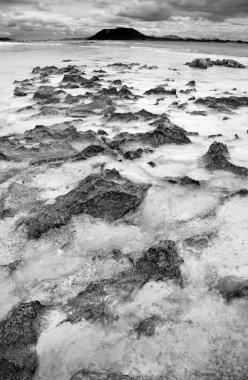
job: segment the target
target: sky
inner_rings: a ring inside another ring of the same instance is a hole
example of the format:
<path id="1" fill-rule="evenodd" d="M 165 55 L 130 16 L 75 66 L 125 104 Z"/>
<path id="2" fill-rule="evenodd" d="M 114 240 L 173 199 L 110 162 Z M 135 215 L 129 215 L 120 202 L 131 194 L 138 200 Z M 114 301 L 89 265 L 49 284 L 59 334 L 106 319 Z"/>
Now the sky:
<path id="1" fill-rule="evenodd" d="M 178 35 L 183 37 L 208 38 L 240 39 L 248 41 L 248 0 L 0 0 L 0 37 L 9 37 L 20 40 L 41 39 L 54 39 L 90 36 L 104 28 L 114 28 L 118 26 L 133 27 L 146 34 L 159 36 L 172 35 Z"/>

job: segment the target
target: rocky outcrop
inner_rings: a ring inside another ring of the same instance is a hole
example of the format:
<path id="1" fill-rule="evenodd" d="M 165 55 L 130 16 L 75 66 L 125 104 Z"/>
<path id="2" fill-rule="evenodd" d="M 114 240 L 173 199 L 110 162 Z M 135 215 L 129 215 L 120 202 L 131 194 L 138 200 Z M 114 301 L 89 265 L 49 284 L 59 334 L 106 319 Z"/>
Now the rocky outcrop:
<path id="1" fill-rule="evenodd" d="M 119 317 L 111 312 L 111 303 L 108 305 L 108 300 L 125 301 L 136 291 L 143 287 L 149 280 L 163 280 L 172 279 L 180 285 L 182 281 L 180 267 L 183 261 L 179 254 L 174 241 L 164 240 L 153 246 L 143 253 L 143 254 L 133 265 L 131 269 L 120 273 L 114 277 L 95 282 L 91 282 L 84 291 L 80 292 L 76 297 L 70 300 L 64 308 L 64 312 L 68 315 L 66 321 L 70 321 L 71 323 L 75 323 L 85 319 L 91 322 L 111 323 Z M 136 331 L 138 334 L 144 333 L 145 327 L 141 325 Z"/>
<path id="2" fill-rule="evenodd" d="M 191 62 L 186 63 L 186 65 L 190 66 L 190 67 L 202 69 L 207 69 L 208 67 L 217 66 L 223 66 L 233 68 L 245 68 L 246 66 L 242 64 L 237 61 L 230 59 L 225 59 L 221 60 L 217 59 L 218 60 L 212 60 L 209 58 L 204 58 L 206 59 L 200 58 L 198 59 L 196 59 Z"/>
<path id="3" fill-rule="evenodd" d="M 222 278 L 221 278 L 216 285 L 214 289 L 228 302 L 232 301 L 233 299 L 242 298 L 248 298 L 248 280 L 246 279 L 239 278 L 232 276 L 227 276 Z"/>
<path id="4" fill-rule="evenodd" d="M 33 302 L 21 304 L 13 309 L 5 319 L 0 322 L 0 378 L 4 380 L 14 380 L 18 379 L 23 380 L 32 380 L 38 367 L 38 360 L 35 348 L 38 339 L 39 331 L 39 316 L 44 308 L 38 301 L 31 301 Z"/>
<path id="5" fill-rule="evenodd" d="M 135 377 L 134 377 L 115 372 L 108 372 L 110 371 L 105 372 L 101 372 L 85 370 L 83 369 L 74 374 L 69 380 L 152 380 L 148 377 L 139 376 Z"/>
<path id="6" fill-rule="evenodd" d="M 173 96 L 177 94 L 176 89 L 168 90 L 167 91 L 164 87 L 160 86 L 149 90 L 144 93 L 144 95 L 173 95 Z"/>
<path id="7" fill-rule="evenodd" d="M 100 174 L 92 174 L 80 182 L 77 187 L 68 193 L 57 198 L 54 204 L 42 207 L 38 212 L 23 219 L 18 222 L 18 226 L 21 224 L 26 226 L 27 232 L 29 238 L 39 238 L 45 232 L 52 228 L 59 227 L 66 224 L 75 215 L 85 213 L 97 218 L 113 221 L 123 217 L 128 212 L 136 210 L 143 200 L 149 187 L 145 185 L 136 184 L 120 176 L 119 172 L 113 169 L 104 171 Z"/>
<path id="8" fill-rule="evenodd" d="M 144 145 L 149 146 L 154 148 L 164 144 L 186 144 L 190 143 L 190 139 L 188 138 L 185 130 L 173 124 L 168 120 L 166 121 L 157 123 L 157 128 L 150 132 L 131 134 L 127 132 L 122 133 L 116 136 L 110 144 L 111 148 L 121 150 L 132 143 L 138 143 Z"/>
<path id="9" fill-rule="evenodd" d="M 70 108 L 67 112 L 67 116 L 74 117 L 83 117 L 88 115 L 91 114 L 99 113 L 107 115 L 113 113 L 115 109 L 115 105 L 111 98 L 109 97 L 102 96 L 98 96 L 94 98 L 94 99 L 91 103 L 85 104 L 81 104 L 77 106 Z"/>
<path id="10" fill-rule="evenodd" d="M 204 105 L 210 108 L 216 109 L 220 111 L 225 111 L 229 109 L 236 109 L 243 106 L 248 106 L 248 97 L 238 97 L 234 96 L 226 97 L 217 97 L 207 96 L 209 97 L 202 98 L 198 98 L 194 103 Z"/>
<path id="11" fill-rule="evenodd" d="M 214 142 L 209 148 L 208 152 L 203 156 L 203 161 L 207 170 L 224 170 L 232 172 L 235 174 L 246 177 L 247 175 L 248 177 L 248 168 L 242 167 L 237 166 L 229 162 L 229 154 L 228 149 L 226 145 L 219 142 Z"/>
<path id="12" fill-rule="evenodd" d="M 178 184 L 184 186 L 190 185 L 191 186 L 200 186 L 200 181 L 193 179 L 187 176 L 183 176 L 185 177 L 177 178 L 165 178 L 166 181 L 172 184 Z"/>
<path id="13" fill-rule="evenodd" d="M 92 157 L 96 156 L 105 152 L 105 147 L 104 147 L 100 145 L 90 145 L 81 152 L 78 152 L 73 158 L 74 161 L 85 160 Z"/>
<path id="14" fill-rule="evenodd" d="M 137 334 L 137 338 L 139 338 L 142 336 L 150 337 L 154 335 L 155 333 L 156 328 L 157 324 L 161 321 L 159 317 L 155 315 L 152 316 L 146 319 L 142 320 L 135 326 L 134 330 Z"/>
<path id="15" fill-rule="evenodd" d="M 75 143 L 81 145 L 85 148 L 89 145 L 104 145 L 99 135 L 92 131 L 87 131 L 83 133 L 77 131 L 74 125 L 77 121 L 75 123 L 72 121 L 48 126 L 38 125 L 34 128 L 26 131 L 22 134 L 16 134 L 8 136 L 4 136 L 0 137 L 0 142 L 2 154 L 7 157 L 8 160 L 21 161 L 26 161 L 32 164 L 39 164 L 68 159 L 74 156 L 77 152 L 74 146 Z"/>

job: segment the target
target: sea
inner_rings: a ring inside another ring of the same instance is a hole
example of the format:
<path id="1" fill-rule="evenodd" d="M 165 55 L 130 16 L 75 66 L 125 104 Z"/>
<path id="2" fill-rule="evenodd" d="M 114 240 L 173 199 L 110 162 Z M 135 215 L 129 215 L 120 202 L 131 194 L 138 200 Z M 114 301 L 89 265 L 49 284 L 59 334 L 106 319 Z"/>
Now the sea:
<path id="1" fill-rule="evenodd" d="M 64 321 L 66 316 L 56 307 L 46 316 L 37 345 L 39 368 L 35 378 L 39 380 L 68 380 L 77 371 L 84 369 L 105 373 L 116 372 L 139 379 L 186 380 L 248 380 L 248 298 L 238 298 L 229 303 L 211 288 L 222 278 L 229 276 L 248 281 L 248 198 L 234 197 L 228 201 L 220 204 L 220 196 L 248 187 L 248 179 L 223 171 L 210 172 L 203 167 L 201 159 L 213 141 L 208 135 L 222 134 L 216 140 L 228 145 L 231 163 L 248 167 L 248 107 L 240 108 L 229 113 L 207 110 L 207 115 L 193 115 L 191 111 L 206 109 L 191 102 L 186 109 L 172 106 L 173 99 L 169 96 L 156 105 L 153 98 L 142 97 L 144 92 L 155 86 L 169 84 L 169 88 L 186 89 L 187 81 L 196 81 L 196 97 L 215 96 L 248 96 L 248 69 L 237 69 L 215 66 L 202 71 L 184 65 L 195 58 L 234 59 L 248 66 L 248 45 L 229 43 L 165 42 L 103 42 L 83 41 L 9 42 L 0 43 L 0 136 L 22 133 L 38 124 L 51 125 L 73 119 L 56 115 L 37 115 L 34 110 L 19 111 L 34 103 L 32 96 L 14 97 L 15 81 L 33 77 L 32 68 L 47 66 L 85 65 L 86 77 L 90 78 L 96 69 L 105 69 L 109 80 L 120 79 L 140 97 L 134 104 L 119 105 L 118 112 L 138 111 L 144 108 L 151 112 L 166 113 L 172 122 L 190 132 L 197 132 L 188 145 L 165 145 L 135 161 L 115 161 L 102 156 L 75 164 L 67 163 L 60 167 L 34 169 L 31 177 L 25 179 L 30 186 L 39 189 L 40 199 L 52 204 L 56 197 L 66 193 L 104 161 L 107 169 L 117 169 L 121 175 L 135 182 L 152 184 L 145 200 L 132 220 L 109 223 L 84 216 L 76 217 L 72 222 L 74 234 L 73 241 L 68 249 L 61 235 L 47 235 L 36 241 L 28 241 L 16 234 L 11 217 L 0 220 L 0 265 L 22 258 L 23 264 L 11 276 L 0 266 L 0 317 L 4 319 L 13 306 L 36 299 L 47 305 L 64 304 L 90 282 L 118 274 L 120 264 L 107 255 L 113 249 L 121 250 L 124 256 L 137 255 L 159 240 L 168 239 L 176 242 L 184 261 L 181 267 L 185 286 L 180 287 L 171 281 L 150 281 L 127 301 L 115 302 L 112 306 L 119 319 L 112 324 L 91 323 L 85 320 L 72 324 Z M 122 123 L 110 126 L 99 117 L 86 119 L 79 130 L 84 131 L 105 128 L 110 138 L 120 132 L 146 132 L 150 127 L 144 122 Z M 139 321 L 157 315 L 161 320 L 153 336 L 136 336 L 132 330 Z M 199 189 L 168 185 L 162 178 L 187 176 L 202 181 Z M 157 66 L 157 70 L 114 71 L 109 65 L 116 63 L 137 63 L 142 65 Z M 24 178 L 18 177 L 0 185 L 1 195 L 13 181 L 21 182 Z M 199 241 L 196 245 L 184 244 L 190 237 Z M 180 94 L 180 103 L 188 101 L 189 95 Z M 53 77 L 50 85 L 57 85 L 62 78 Z M 85 92 L 80 89 L 66 90 L 75 95 Z M 100 259 L 92 260 L 92 255 L 99 251 Z M 148 159 L 156 163 L 154 169 L 147 164 Z M 7 163 L 0 162 L 0 170 L 5 170 Z"/>

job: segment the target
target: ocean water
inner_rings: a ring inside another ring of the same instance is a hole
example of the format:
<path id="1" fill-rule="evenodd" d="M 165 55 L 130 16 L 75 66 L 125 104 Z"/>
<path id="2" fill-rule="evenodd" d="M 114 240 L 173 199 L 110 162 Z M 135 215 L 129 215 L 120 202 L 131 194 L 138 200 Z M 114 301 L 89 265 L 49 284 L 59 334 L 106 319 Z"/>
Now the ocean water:
<path id="1" fill-rule="evenodd" d="M 110 277 L 128 267 L 128 256 L 139 257 L 142 251 L 161 239 L 170 239 L 176 242 L 184 261 L 182 265 L 185 287 L 180 288 L 171 282 L 149 282 L 127 302 L 114 301 L 111 306 L 120 319 L 110 326 L 82 321 L 75 324 L 60 323 L 65 316 L 55 308 L 47 316 L 37 346 L 39 361 L 37 380 L 68 380 L 73 373 L 83 368 L 101 371 L 114 371 L 135 376 L 160 377 L 170 380 L 244 380 L 248 378 L 248 301 L 242 298 L 227 304 L 220 295 L 208 289 L 225 275 L 248 280 L 248 199 L 236 197 L 221 205 L 220 198 L 225 192 L 248 188 L 248 180 L 223 171 L 210 172 L 202 167 L 200 160 L 212 142 L 207 135 L 220 133 L 224 136 L 216 139 L 227 144 L 233 164 L 248 167 L 247 108 L 241 108 L 230 114 L 208 111 L 208 116 L 194 116 L 170 104 L 176 99 L 168 96 L 157 106 L 154 98 L 141 98 L 131 105 L 128 101 L 119 106 L 119 112 L 138 111 L 143 108 L 154 113 L 167 113 L 171 121 L 189 131 L 199 132 L 199 136 L 191 136 L 192 144 L 183 146 L 165 145 L 137 160 L 118 162 L 106 156 L 99 156 L 77 163 L 68 162 L 61 166 L 34 171 L 25 181 L 32 187 L 38 188 L 40 199 L 52 203 L 56 197 L 74 188 L 78 181 L 99 170 L 99 165 L 104 162 L 107 169 L 115 168 L 125 177 L 135 182 L 152 184 L 147 196 L 137 212 L 127 220 L 111 224 L 82 215 L 74 218 L 68 228 L 50 232 L 37 241 L 29 241 L 13 230 L 16 217 L 0 220 L 0 265 L 22 258 L 23 263 L 12 276 L 0 269 L 1 298 L 1 319 L 16 304 L 36 299 L 47 305 L 63 303 L 77 294 L 91 281 Z M 139 95 L 155 86 L 168 84 L 169 88 L 186 89 L 187 81 L 196 80 L 197 96 L 223 96 L 225 92 L 242 97 L 248 92 L 247 69 L 241 70 L 213 66 L 207 70 L 194 70 L 184 64 L 198 57 L 233 58 L 248 66 L 248 51 L 246 45 L 229 44 L 171 43 L 74 42 L 1 43 L 0 48 L 0 84 L 1 92 L 0 115 L 0 135 L 22 132 L 39 124 L 49 125 L 72 119 L 59 116 L 38 116 L 34 113 L 17 111 L 34 103 L 30 96 L 15 99 L 13 81 L 32 77 L 31 71 L 36 66 L 54 65 L 60 67 L 69 65 L 61 60 L 73 60 L 69 64 L 85 65 L 86 77 L 91 77 L 95 68 L 107 70 L 107 80 L 119 78 Z M 89 117 L 80 127 L 81 131 L 104 129 L 112 136 L 122 131 L 136 132 L 150 130 L 146 122 L 114 123 L 103 124 L 101 117 Z M 155 314 L 164 321 L 157 327 L 154 337 L 137 337 L 131 332 L 136 322 Z M 162 180 L 166 177 L 181 177 L 186 175 L 202 181 L 202 186 L 195 190 L 169 184 Z M 156 65 L 159 69 L 127 72 L 106 66 L 115 62 Z M 185 239 L 197 236 L 215 236 L 204 246 L 186 246 Z M 121 263 L 109 256 L 112 249 L 121 249 L 124 257 Z M 24 178 L 18 177 L 0 185 L 1 193 L 13 181 L 21 182 Z M 199 106 L 190 103 L 186 111 L 201 110 Z M 180 103 L 186 102 L 190 95 L 180 94 Z M 57 85 L 62 78 L 54 77 L 51 84 Z M 157 163 L 155 169 L 146 164 L 149 160 Z M 99 260 L 91 261 L 96 252 L 101 256 Z M 67 90 L 74 95 L 82 90 Z M 9 163 L 1 163 L 0 170 Z"/>

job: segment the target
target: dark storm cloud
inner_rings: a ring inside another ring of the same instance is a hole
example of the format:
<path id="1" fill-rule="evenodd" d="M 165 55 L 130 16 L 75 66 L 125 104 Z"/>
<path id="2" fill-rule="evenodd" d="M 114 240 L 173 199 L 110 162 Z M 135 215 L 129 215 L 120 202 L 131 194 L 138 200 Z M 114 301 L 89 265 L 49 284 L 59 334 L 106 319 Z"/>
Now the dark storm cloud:
<path id="1" fill-rule="evenodd" d="M 248 0 L 136 0 L 134 3 L 123 7 L 117 14 L 120 16 L 140 19 L 146 21 L 156 21 L 167 20 L 173 16 L 187 16 L 193 18 L 203 18 L 215 21 L 220 21 L 229 18 L 248 16 Z"/>

